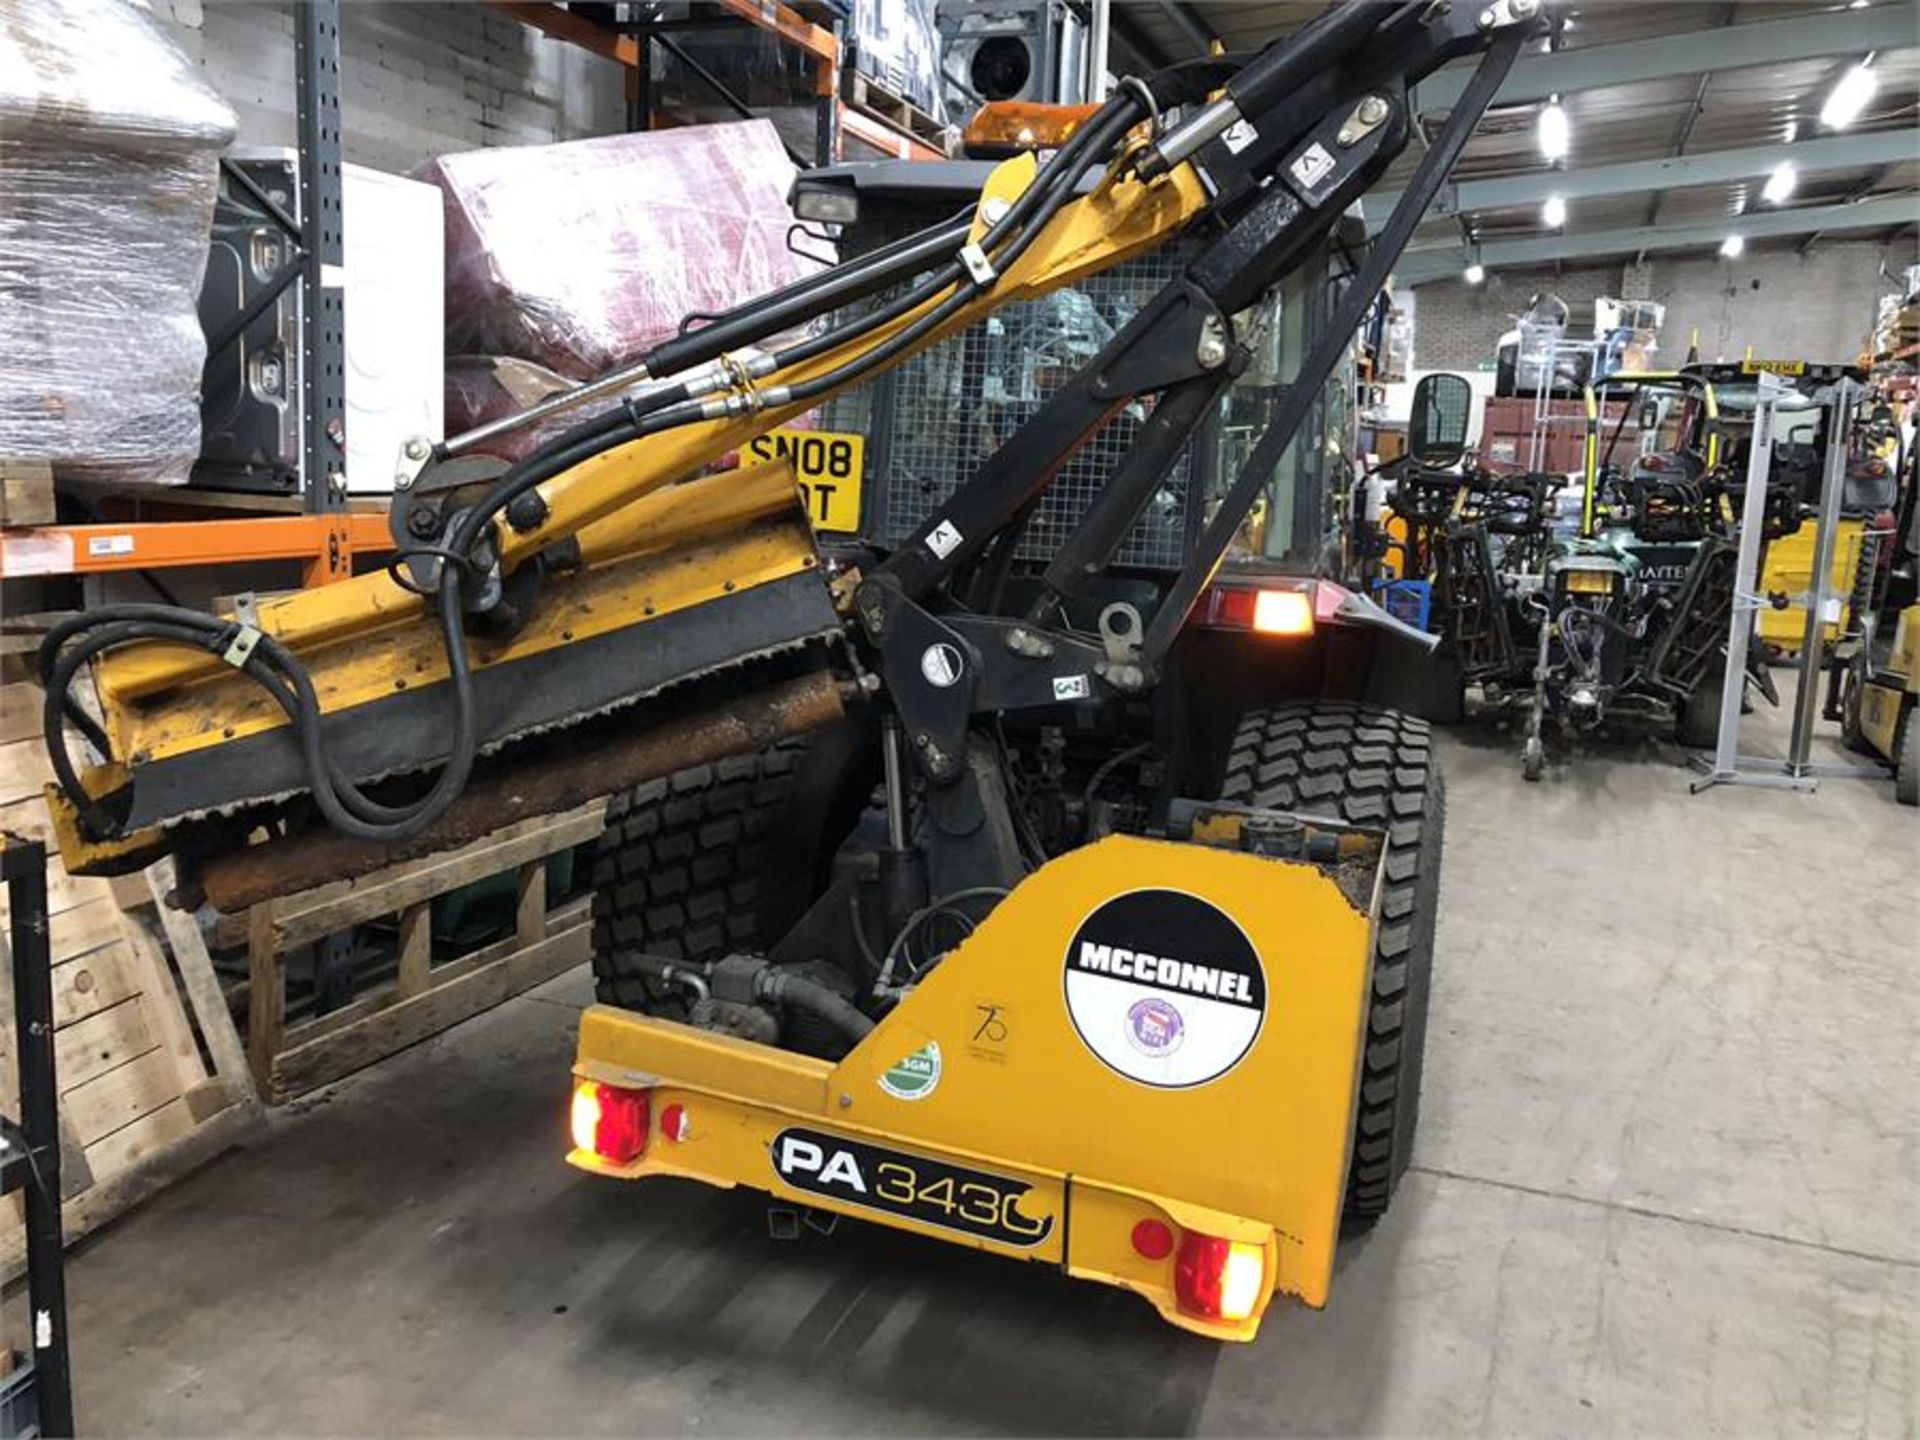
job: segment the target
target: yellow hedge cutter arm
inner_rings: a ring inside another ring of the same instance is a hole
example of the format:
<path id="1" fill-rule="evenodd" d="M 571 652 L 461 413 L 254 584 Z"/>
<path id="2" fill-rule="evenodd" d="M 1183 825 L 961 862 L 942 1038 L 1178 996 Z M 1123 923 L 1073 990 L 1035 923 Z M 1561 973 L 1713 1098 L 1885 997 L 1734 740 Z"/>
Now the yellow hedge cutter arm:
<path id="1" fill-rule="evenodd" d="M 1478 84 L 1455 109 L 1462 141 L 1533 16 L 1534 5 L 1508 0 L 1470 17 L 1439 5 L 1344 5 L 1249 61 L 1200 62 L 1126 85 L 1041 167 L 1028 155 L 998 166 L 969 217 L 825 272 L 663 344 L 635 368 L 564 398 L 576 404 L 625 390 L 625 398 L 508 470 L 467 457 L 472 435 L 437 446 L 415 441 L 402 458 L 392 521 L 400 556 L 388 573 L 272 601 L 231 621 L 154 605 L 92 612 L 54 633 L 43 654 L 64 853 L 77 870 L 132 866 L 168 846 L 229 861 L 265 815 L 277 830 L 299 830 L 310 813 L 363 847 L 362 866 L 459 840 L 514 816 L 457 807 L 477 760 L 492 753 L 532 774 L 554 762 L 555 732 L 671 692 L 682 729 L 702 707 L 746 711 L 757 740 L 833 715 L 845 690 L 820 674 L 845 625 L 790 489 L 765 472 L 702 475 L 721 456 L 991 312 L 1114 265 L 1206 220 L 1224 233 L 1188 280 L 1200 368 L 1224 366 L 1231 315 L 1272 283 L 1406 142 L 1406 85 L 1454 56 L 1485 52 Z M 916 602 L 1006 530 L 1046 468 L 1015 486 L 967 486 L 856 606 L 870 642 L 884 626 L 882 601 Z M 634 777 L 620 738 L 596 732 L 568 744 L 612 785 Z M 1225 550 L 1223 516 L 1161 621 L 1174 630 Z M 885 290 L 895 297 L 801 339 L 761 343 Z M 1082 395 L 1081 411 L 1060 416 L 1077 442 L 1118 402 Z M 97 724 L 69 696 L 74 678 L 91 665 L 105 723 Z M 653 761 L 704 757 L 721 741 L 654 748 Z M 257 878 L 214 897 L 234 905 L 274 883 Z M 91 742 L 92 764 L 69 759 L 66 726 Z M 1442 178 L 1457 144 L 1435 147 L 1430 188 Z M 1375 249 L 1381 272 L 1406 238 L 1388 233 Z M 578 787 L 553 787 L 540 804 L 567 804 Z M 1120 687 L 1149 681 L 1144 672 L 1103 677 Z M 1426 201 L 1409 189 L 1407 226 Z M 1189 112 L 1176 126 L 1159 119 L 1173 105 Z M 1244 513 L 1252 486 L 1228 498 Z M 189 820 L 192 840 L 164 835 Z"/>

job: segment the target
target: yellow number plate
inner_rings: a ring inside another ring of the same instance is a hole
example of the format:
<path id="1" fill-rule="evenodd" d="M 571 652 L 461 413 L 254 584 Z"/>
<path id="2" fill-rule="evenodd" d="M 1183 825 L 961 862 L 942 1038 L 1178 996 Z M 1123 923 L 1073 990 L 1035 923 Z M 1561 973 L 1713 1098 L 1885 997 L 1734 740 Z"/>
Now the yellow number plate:
<path id="1" fill-rule="evenodd" d="M 865 436 L 852 433 L 782 428 L 754 438 L 746 445 L 746 453 L 754 462 L 787 458 L 802 489 L 810 522 L 816 530 L 846 533 L 857 532 L 861 518 Z"/>
<path id="2" fill-rule="evenodd" d="M 1804 375 L 1807 369 L 1807 361 L 1767 360 L 1745 360 L 1741 367 L 1742 373 L 1749 374 L 1771 373 L 1777 375 Z"/>
<path id="3" fill-rule="evenodd" d="M 1608 572 L 1573 570 L 1568 573 L 1567 579 L 1569 592 L 1585 594 L 1609 594 L 1613 588 L 1612 577 Z"/>

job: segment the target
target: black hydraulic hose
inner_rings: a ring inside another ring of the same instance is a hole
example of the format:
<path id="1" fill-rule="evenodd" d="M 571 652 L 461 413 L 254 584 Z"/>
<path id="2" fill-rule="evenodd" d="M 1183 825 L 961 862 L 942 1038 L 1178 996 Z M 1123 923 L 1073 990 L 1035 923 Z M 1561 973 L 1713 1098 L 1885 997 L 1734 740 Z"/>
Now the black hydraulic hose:
<path id="1" fill-rule="evenodd" d="M 755 990 L 761 997 L 782 1005 L 806 1011 L 828 1024 L 856 1043 L 873 1030 L 875 1022 L 838 993 L 821 983 L 790 972 L 769 969 L 761 972 L 755 981 Z"/>
<path id="2" fill-rule="evenodd" d="M 240 669 L 265 688 L 290 719 L 316 805 L 331 825 L 350 837 L 386 842 L 405 838 L 437 815 L 464 787 L 476 752 L 470 670 L 461 627 L 459 571 L 451 568 L 439 596 L 443 634 L 448 643 L 449 672 L 455 695 L 455 729 L 447 761 L 426 797 L 397 808 L 372 800 L 332 765 L 323 748 L 319 699 L 302 664 L 283 643 L 262 631 Z M 40 655 L 48 686 L 44 720 L 50 759 L 60 786 L 83 814 L 94 810 L 67 753 L 63 731 L 72 683 L 81 666 L 97 655 L 126 644 L 170 643 L 212 654 L 224 654 L 247 627 L 198 612 L 155 606 L 116 606 L 78 616 L 49 633 Z"/>
<path id="3" fill-rule="evenodd" d="M 971 225 L 971 217 L 915 235 L 728 312 L 695 332 L 668 340 L 641 358 L 649 371 L 656 375 L 674 374 L 863 298 L 915 273 L 939 255 L 958 249 Z M 981 248 L 991 255 L 1027 223 L 1037 207 L 1051 201 L 1050 214 L 1062 201 L 1053 200 L 1061 175 L 1073 174 L 1089 150 L 1112 143 L 1141 118 L 1141 101 L 1129 90 L 1116 95 L 1047 160 L 1031 183 L 983 234 Z M 838 331 L 835 344 L 869 332 L 884 320 L 869 315 Z M 963 271 L 956 261 L 940 268 L 938 285 L 919 287 L 929 293 L 955 281 Z M 1116 131 L 1112 123 L 1119 115 L 1127 117 Z M 1023 232 L 1028 244 L 1035 226 Z"/>
<path id="4" fill-rule="evenodd" d="M 965 241 L 971 225 L 970 215 L 914 234 L 716 317 L 711 323 L 662 343 L 642 358 L 650 374 L 666 375 L 680 372 L 864 298 L 911 277 L 942 257 L 950 257 Z"/>
<path id="5" fill-rule="evenodd" d="M 951 317 L 985 288 L 968 276 L 957 261 L 937 272 L 928 282 L 863 318 L 853 327 L 802 340 L 775 353 L 781 367 L 799 363 L 900 318 L 948 285 L 959 283 L 960 287 L 934 310 L 875 349 L 823 377 L 791 387 L 791 398 L 800 402 L 817 397 L 857 379 L 884 364 Z M 1004 269 L 1018 260 L 1055 216 L 1074 196 L 1080 170 L 1072 170 L 1047 190 L 1029 224 L 993 259 L 998 269 Z M 1095 155 L 1119 140 L 1137 121 L 1137 106 L 1119 105 L 1103 124 L 1089 123 L 1068 144 L 1085 139 Z M 1024 191 L 1016 205 L 1041 192 L 1038 182 Z"/>

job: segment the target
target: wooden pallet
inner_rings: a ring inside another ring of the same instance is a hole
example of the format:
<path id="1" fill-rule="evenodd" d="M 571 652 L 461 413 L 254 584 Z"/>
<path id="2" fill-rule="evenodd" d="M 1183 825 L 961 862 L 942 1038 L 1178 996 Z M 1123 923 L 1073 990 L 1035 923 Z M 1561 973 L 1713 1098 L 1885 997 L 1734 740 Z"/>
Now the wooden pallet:
<path id="1" fill-rule="evenodd" d="M 842 97 L 844 102 L 908 137 L 943 153 L 951 152 L 952 131 L 950 127 L 872 78 L 851 67 L 842 69 Z"/>
<path id="2" fill-rule="evenodd" d="M 244 917 L 247 981 L 247 1051 L 260 1092 L 271 1103 L 282 1103 L 390 1055 L 587 961 L 590 955 L 591 914 L 587 895 L 550 907 L 547 891 L 547 858 L 598 836 L 603 826 L 603 800 L 560 815 L 520 822 L 468 847 L 256 905 Z M 355 926 L 386 921 L 394 926 L 398 954 L 392 975 L 340 1008 L 289 1022 L 286 956 L 294 948 Z M 432 930 L 433 898 L 509 871 L 516 875 L 515 933 L 462 955 L 436 959 Z"/>
<path id="3" fill-rule="evenodd" d="M 177 936 L 143 877 L 114 881 L 68 875 L 55 856 L 49 859 L 48 885 L 57 1071 L 63 1132 L 63 1193 L 67 1239 L 72 1242 L 232 1144 L 259 1120 L 249 1070 L 210 961 L 189 917 Z M 0 686 L 0 827 L 52 843 L 41 786 L 51 777 L 39 733 L 40 691 L 27 683 Z M 0 1113 L 19 1114 L 10 987 L 0 971 Z M 17 1196 L 0 1217 L 0 1273 L 13 1274 L 24 1254 Z"/>

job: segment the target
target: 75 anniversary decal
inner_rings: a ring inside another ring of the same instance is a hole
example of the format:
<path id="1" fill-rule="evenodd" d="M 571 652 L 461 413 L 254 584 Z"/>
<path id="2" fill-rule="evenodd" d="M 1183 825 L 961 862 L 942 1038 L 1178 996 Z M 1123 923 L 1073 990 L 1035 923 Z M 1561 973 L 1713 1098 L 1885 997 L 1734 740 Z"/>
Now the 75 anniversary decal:
<path id="1" fill-rule="evenodd" d="M 1020 1206 L 1033 1187 L 1026 1181 L 801 1127 L 789 1127 L 774 1137 L 771 1154 L 775 1171 L 790 1187 L 852 1205 L 1024 1249 L 1039 1244 L 1052 1232 L 1053 1216 L 1030 1217 Z"/>

